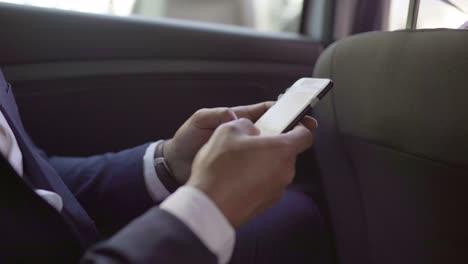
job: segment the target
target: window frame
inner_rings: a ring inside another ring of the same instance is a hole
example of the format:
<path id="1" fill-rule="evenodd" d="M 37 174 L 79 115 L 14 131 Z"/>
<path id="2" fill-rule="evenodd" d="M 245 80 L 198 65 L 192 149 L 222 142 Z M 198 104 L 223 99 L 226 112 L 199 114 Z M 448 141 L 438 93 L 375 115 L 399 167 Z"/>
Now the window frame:
<path id="1" fill-rule="evenodd" d="M 301 34 L 309 37 L 315 41 L 320 42 L 327 44 L 334 42 L 334 24 L 335 14 L 336 0 L 304 0 L 299 32 Z"/>

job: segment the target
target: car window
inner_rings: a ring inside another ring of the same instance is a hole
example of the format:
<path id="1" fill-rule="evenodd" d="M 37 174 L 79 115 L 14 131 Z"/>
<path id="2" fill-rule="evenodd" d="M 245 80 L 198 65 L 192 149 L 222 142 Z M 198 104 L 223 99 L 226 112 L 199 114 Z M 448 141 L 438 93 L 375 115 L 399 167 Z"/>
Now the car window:
<path id="1" fill-rule="evenodd" d="M 298 32 L 303 5 L 303 0 L 0 0 L 0 2 L 4 2 L 29 5 L 41 7 L 62 9 L 83 12 L 127 16 L 167 17 L 170 18 L 226 24 L 252 28 L 259 31 L 272 32 Z"/>
<path id="2" fill-rule="evenodd" d="M 459 28 L 468 21 L 468 0 L 421 0 L 419 8 L 417 24 L 417 29 L 434 28 Z M 388 30 L 395 30 L 404 29 L 406 26 L 407 13 L 408 13 L 409 0 L 390 0 L 390 4 L 388 18 Z"/>

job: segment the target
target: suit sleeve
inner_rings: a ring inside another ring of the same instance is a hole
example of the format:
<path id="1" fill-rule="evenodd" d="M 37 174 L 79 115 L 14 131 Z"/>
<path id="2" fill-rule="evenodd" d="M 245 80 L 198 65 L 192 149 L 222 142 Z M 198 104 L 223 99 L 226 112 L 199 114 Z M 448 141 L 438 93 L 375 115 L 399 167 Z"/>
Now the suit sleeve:
<path id="1" fill-rule="evenodd" d="M 87 251 L 81 261 L 81 264 L 122 264 L 139 263 L 143 264 L 150 263 L 196 263 L 217 264 L 217 257 L 207 249 L 203 244 L 187 226 L 174 216 L 167 212 L 156 207 L 154 207 L 146 213 L 132 222 L 108 240 L 99 243 Z"/>
<path id="2" fill-rule="evenodd" d="M 115 153 L 109 153 L 85 158 L 67 157 L 53 157 L 49 158 L 49 162 L 58 172 L 64 181 L 88 213 L 96 223 L 98 227 L 103 234 L 112 234 L 130 221 L 144 212 L 155 204 L 148 192 L 143 175 L 143 156 L 149 144 L 145 144 L 134 148 Z"/>

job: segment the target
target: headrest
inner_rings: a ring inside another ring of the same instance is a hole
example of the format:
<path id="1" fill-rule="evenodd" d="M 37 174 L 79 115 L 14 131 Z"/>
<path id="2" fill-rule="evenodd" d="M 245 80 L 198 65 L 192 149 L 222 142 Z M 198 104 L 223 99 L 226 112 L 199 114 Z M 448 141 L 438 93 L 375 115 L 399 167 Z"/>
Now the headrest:
<path id="1" fill-rule="evenodd" d="M 439 30 L 427 30 L 369 33 L 355 36 L 334 44 L 323 53 L 316 66 L 315 76 L 331 78 L 335 84 L 330 97 L 336 114 L 336 119 L 343 134 L 360 138 L 417 155 L 423 155 L 428 158 L 468 168 L 468 30 Z M 316 111 L 320 112 L 320 104 Z"/>

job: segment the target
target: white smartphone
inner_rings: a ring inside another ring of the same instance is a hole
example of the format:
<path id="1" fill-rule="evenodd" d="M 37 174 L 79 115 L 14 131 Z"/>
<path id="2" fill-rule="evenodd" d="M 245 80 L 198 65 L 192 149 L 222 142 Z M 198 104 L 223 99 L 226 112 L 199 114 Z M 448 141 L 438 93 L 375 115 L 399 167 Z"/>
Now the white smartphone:
<path id="1" fill-rule="evenodd" d="M 260 130 L 261 135 L 277 135 L 288 131 L 296 126 L 305 116 L 333 86 L 333 82 L 329 79 L 307 78 L 301 78 L 292 85 L 278 100 L 254 125 Z"/>

